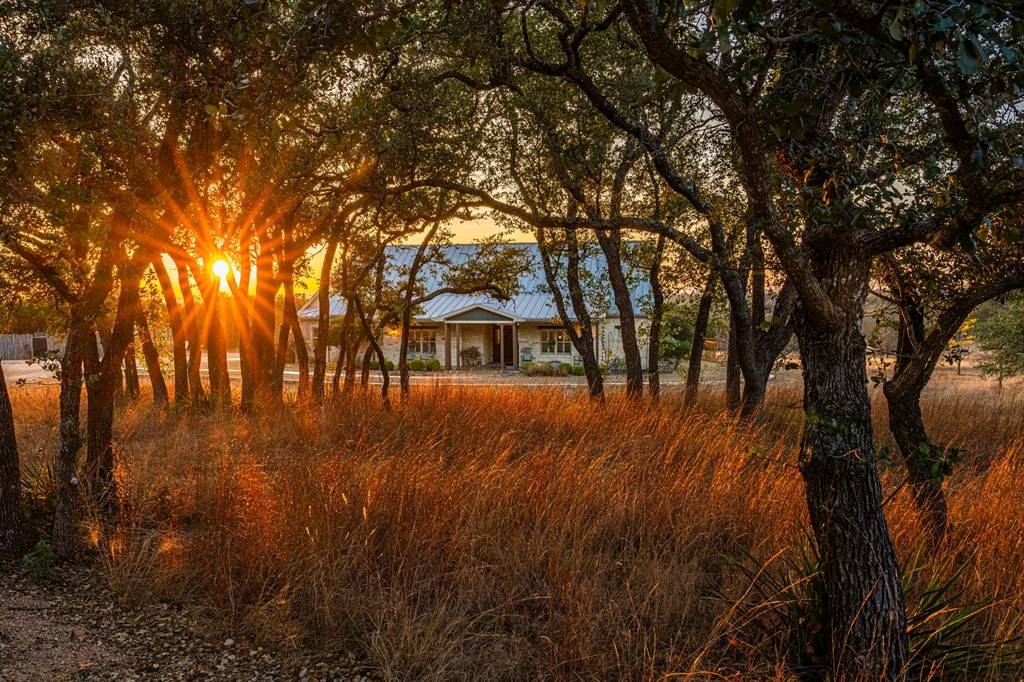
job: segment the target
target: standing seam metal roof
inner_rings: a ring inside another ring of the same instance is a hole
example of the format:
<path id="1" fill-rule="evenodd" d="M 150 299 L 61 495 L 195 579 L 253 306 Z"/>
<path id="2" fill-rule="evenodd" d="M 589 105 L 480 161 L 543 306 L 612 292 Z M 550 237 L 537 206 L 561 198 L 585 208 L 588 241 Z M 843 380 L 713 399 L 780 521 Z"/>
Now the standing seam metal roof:
<path id="1" fill-rule="evenodd" d="M 524 250 L 532 266 L 519 278 L 519 293 L 507 301 L 499 301 L 488 294 L 443 294 L 423 304 L 420 311 L 414 318 L 418 321 L 439 321 L 452 313 L 480 304 L 530 322 L 557 322 L 559 318 L 554 299 L 547 287 L 537 243 L 505 244 L 505 248 Z M 602 283 L 603 292 L 586 292 L 588 301 L 600 294 L 607 303 L 607 315 L 615 317 L 618 313 L 607 280 L 607 264 L 602 254 L 593 254 L 582 257 L 580 266 L 586 277 Z M 388 246 L 385 252 L 388 263 L 385 277 L 396 284 L 411 265 L 418 246 Z M 627 279 L 637 280 L 630 294 L 637 317 L 644 317 L 644 307 L 650 300 L 650 286 L 646 278 L 631 277 L 628 264 L 624 264 L 627 269 Z M 458 244 L 441 247 L 446 260 L 456 265 L 467 262 L 479 248 L 476 244 Z M 442 287 L 447 266 L 431 263 L 422 270 L 421 281 L 426 292 Z M 314 295 L 297 311 L 300 319 L 316 319 L 318 315 L 318 301 Z M 345 315 L 345 299 L 334 293 L 330 300 L 330 317 Z M 601 311 L 593 311 L 596 318 L 602 317 Z M 568 310 L 571 316 L 571 306 L 566 299 Z M 561 284 L 565 290 L 564 278 Z"/>

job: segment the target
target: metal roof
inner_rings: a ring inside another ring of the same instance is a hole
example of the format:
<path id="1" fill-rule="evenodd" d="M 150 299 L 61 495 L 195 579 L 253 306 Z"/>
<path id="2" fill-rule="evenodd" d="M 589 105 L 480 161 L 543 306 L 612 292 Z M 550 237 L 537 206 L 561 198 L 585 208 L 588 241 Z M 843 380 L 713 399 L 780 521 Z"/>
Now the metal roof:
<path id="1" fill-rule="evenodd" d="M 443 294 L 423 304 L 415 316 L 416 321 L 439 321 L 448 316 L 478 305 L 507 314 L 520 321 L 553 322 L 558 320 L 557 308 L 545 280 L 537 243 L 517 243 L 503 246 L 522 250 L 532 265 L 519 279 L 519 292 L 508 301 L 500 301 L 487 294 Z M 608 281 L 606 260 L 600 252 L 582 256 L 580 265 L 585 295 L 594 318 L 619 316 Z M 402 280 L 411 265 L 418 246 L 388 246 L 384 254 L 388 262 L 386 276 L 390 282 L 397 283 Z M 644 317 L 651 298 L 650 286 L 644 273 L 624 262 L 627 279 L 632 285 L 631 296 L 637 317 Z M 425 292 L 442 287 L 448 266 L 431 262 L 422 269 L 420 279 Z M 477 244 L 457 244 L 440 247 L 446 260 L 454 266 L 470 260 L 479 248 Z M 298 317 L 305 319 L 316 319 L 318 315 L 318 298 L 314 295 L 298 310 Z M 345 298 L 333 293 L 330 299 L 330 317 L 345 315 Z M 567 310 L 573 320 L 571 303 L 565 294 Z M 561 283 L 563 293 L 566 289 L 563 275 Z"/>

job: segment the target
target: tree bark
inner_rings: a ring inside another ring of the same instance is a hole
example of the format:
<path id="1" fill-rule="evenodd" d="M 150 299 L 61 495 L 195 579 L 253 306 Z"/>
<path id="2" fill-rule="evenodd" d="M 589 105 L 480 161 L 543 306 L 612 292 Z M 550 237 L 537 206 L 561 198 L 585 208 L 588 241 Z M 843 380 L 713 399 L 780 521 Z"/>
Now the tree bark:
<path id="1" fill-rule="evenodd" d="M 537 238 L 546 283 L 555 302 L 557 310 L 573 346 L 579 354 L 583 363 L 590 399 L 604 400 L 603 379 L 597 357 L 593 332 L 593 323 L 589 313 L 580 280 L 579 262 L 580 258 L 578 240 L 575 231 L 571 229 L 565 230 L 567 263 L 566 278 L 569 295 L 578 328 L 571 323 L 551 256 L 545 230 L 538 227 Z"/>
<path id="2" fill-rule="evenodd" d="M 867 389 L 865 342 L 859 330 L 868 275 L 867 262 L 836 262 L 828 274 L 842 309 L 842 318 L 834 328 L 822 328 L 804 317 L 797 325 L 804 379 L 805 425 L 801 450 L 801 469 L 811 523 L 821 557 L 828 600 L 832 666 L 838 675 L 855 669 L 875 679 L 888 679 L 901 676 L 908 650 L 904 598 L 900 571 L 881 504 L 882 490 L 874 459 L 871 407 Z"/>
<path id="3" fill-rule="evenodd" d="M 225 334 L 221 316 L 222 296 L 219 289 L 221 281 L 211 274 L 207 287 L 207 292 L 204 296 L 206 312 L 206 345 L 208 376 L 210 384 L 210 398 L 216 407 L 231 406 L 231 385 L 227 365 L 227 352 Z"/>
<path id="4" fill-rule="evenodd" d="M 741 381 L 742 377 L 738 354 L 738 343 L 735 322 L 731 322 L 729 334 L 726 364 L 726 408 L 731 413 L 737 413 L 741 405 Z"/>
<path id="5" fill-rule="evenodd" d="M 77 474 L 77 456 L 81 447 L 80 414 L 81 393 L 83 380 L 83 361 L 87 343 L 95 347 L 95 333 L 85 324 L 77 313 L 73 310 L 61 362 L 59 443 L 55 461 L 56 499 L 52 536 L 54 550 L 58 557 L 65 558 L 71 554 L 74 544 L 73 527 L 79 491 L 79 480 Z"/>
<path id="6" fill-rule="evenodd" d="M 609 280 L 618 313 L 620 329 L 626 368 L 626 393 L 628 397 L 639 398 L 643 393 L 643 374 L 633 306 L 629 288 L 623 271 L 621 257 L 621 235 L 616 231 L 613 235 L 599 229 L 596 234 L 607 263 Z"/>
<path id="7" fill-rule="evenodd" d="M 23 522 L 21 506 L 21 492 L 20 465 L 13 416 L 13 410 L 1 364 L 0 364 L 0 554 L 13 553 L 21 548 L 23 536 Z"/>
<path id="8" fill-rule="evenodd" d="M 136 320 L 139 338 L 152 390 L 153 402 L 159 405 L 167 405 L 169 400 L 168 391 L 159 359 L 159 355 L 151 336 L 147 319 L 144 311 L 140 310 Z"/>
<path id="9" fill-rule="evenodd" d="M 683 401 L 684 405 L 692 405 L 696 400 L 699 388 L 702 366 L 702 359 L 704 347 L 716 285 L 719 279 L 717 273 L 712 270 L 707 279 L 699 301 L 694 326 L 693 338 L 688 361 L 688 368 Z"/>
<path id="10" fill-rule="evenodd" d="M 941 539 L 948 527 L 948 507 L 942 487 L 943 472 L 932 471 L 933 451 L 942 450 L 940 446 L 931 441 L 925 428 L 920 402 L 921 390 L 911 390 L 904 392 L 889 391 L 885 388 L 890 429 L 908 471 L 908 483 L 914 503 L 923 516 L 924 525 L 933 541 Z"/>
<path id="11" fill-rule="evenodd" d="M 348 345 L 348 339 L 352 325 L 353 318 L 355 314 L 352 297 L 347 302 L 346 309 L 342 321 L 339 337 L 339 355 L 332 380 L 332 397 L 337 398 L 341 392 L 341 377 L 347 363 Z"/>
<path id="12" fill-rule="evenodd" d="M 325 384 L 327 365 L 327 354 L 330 323 L 330 278 L 338 243 L 337 238 L 332 238 L 328 242 L 321 271 L 318 292 L 318 319 L 317 336 L 314 351 L 314 366 L 312 384 L 313 398 L 318 401 L 322 401 L 325 396 Z"/>
<path id="13" fill-rule="evenodd" d="M 310 390 L 309 355 L 297 313 L 297 307 L 295 298 L 293 280 L 289 279 L 285 285 L 285 299 L 284 320 L 291 328 L 291 335 L 295 345 L 296 358 L 298 363 L 299 377 L 297 395 L 300 400 L 309 398 Z"/>
<path id="14" fill-rule="evenodd" d="M 153 265 L 168 314 L 168 320 L 172 335 L 173 364 L 174 368 L 174 404 L 181 406 L 187 404 L 189 400 L 189 388 L 188 363 L 186 345 L 186 335 L 183 328 L 182 314 L 168 272 L 161 256 L 153 258 Z"/>
<path id="15" fill-rule="evenodd" d="M 86 364 L 89 370 L 87 416 L 87 465 L 95 497 L 101 508 L 110 509 L 116 501 L 117 493 L 114 478 L 114 464 L 112 444 L 113 428 L 114 398 L 122 376 L 120 369 L 125 352 L 132 340 L 135 320 L 138 314 L 139 298 L 138 286 L 141 273 L 138 263 L 133 260 L 121 266 L 121 289 L 113 327 L 102 357 L 99 358 L 95 343 L 87 344 Z"/>
<path id="16" fill-rule="evenodd" d="M 141 394 L 141 389 L 138 371 L 138 365 L 134 347 L 134 343 L 130 343 L 125 351 L 123 365 L 124 365 L 125 391 L 126 396 L 131 400 L 137 400 Z"/>
<path id="17" fill-rule="evenodd" d="M 191 402 L 194 408 L 198 408 L 205 403 L 205 393 L 201 376 L 201 347 L 198 320 L 198 308 L 195 301 L 186 261 L 182 258 L 171 255 L 174 263 L 179 287 L 182 294 L 182 324 L 183 336 L 187 339 L 188 349 L 188 384 Z"/>
<path id="18" fill-rule="evenodd" d="M 382 377 L 381 393 L 382 401 L 386 409 L 389 408 L 389 387 L 390 381 L 389 372 L 386 365 L 386 358 L 382 349 L 374 335 L 369 321 L 363 309 L 360 301 L 357 297 L 353 297 L 348 308 L 349 309 L 354 307 L 357 312 L 361 327 L 370 345 L 377 357 Z"/>

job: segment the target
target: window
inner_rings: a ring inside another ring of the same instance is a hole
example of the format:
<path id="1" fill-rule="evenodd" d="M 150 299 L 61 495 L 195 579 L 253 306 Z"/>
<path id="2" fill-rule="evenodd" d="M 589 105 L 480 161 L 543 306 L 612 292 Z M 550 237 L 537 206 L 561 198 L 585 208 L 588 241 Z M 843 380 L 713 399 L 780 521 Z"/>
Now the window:
<path id="1" fill-rule="evenodd" d="M 435 330 L 431 329 L 411 329 L 409 333 L 409 341 L 408 354 L 413 355 L 432 357 L 436 355 L 436 341 Z"/>
<path id="2" fill-rule="evenodd" d="M 565 329 L 541 329 L 541 354 L 567 354 L 571 353 L 571 344 Z"/>

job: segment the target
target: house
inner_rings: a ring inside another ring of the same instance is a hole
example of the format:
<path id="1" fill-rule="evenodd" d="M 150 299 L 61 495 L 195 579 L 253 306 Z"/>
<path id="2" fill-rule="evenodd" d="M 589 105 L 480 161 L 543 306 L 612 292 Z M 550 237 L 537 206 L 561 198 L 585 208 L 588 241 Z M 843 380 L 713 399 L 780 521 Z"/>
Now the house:
<path id="1" fill-rule="evenodd" d="M 27 360 L 34 357 L 41 358 L 53 353 L 61 352 L 62 341 L 54 336 L 41 332 L 24 334 L 0 334 L 0 360 Z"/>
<path id="2" fill-rule="evenodd" d="M 509 244 L 525 253 L 532 266 L 519 278 L 519 292 L 507 301 L 500 301 L 486 294 L 443 294 L 425 303 L 415 311 L 409 337 L 408 358 L 429 359 L 436 358 L 446 370 L 475 366 L 517 367 L 526 362 L 580 363 L 546 283 L 537 244 Z M 608 283 L 606 262 L 600 253 L 582 257 L 583 285 L 593 321 L 598 361 L 613 367 L 622 363 L 624 356 L 617 311 Z M 646 311 L 650 298 L 650 288 L 644 273 L 627 271 L 627 277 L 634 285 L 631 293 L 641 347 L 642 363 L 647 361 L 646 332 L 648 325 Z M 401 282 L 418 249 L 414 246 L 394 246 L 387 249 L 387 276 L 393 283 Z M 314 295 L 298 312 L 304 337 L 311 346 L 315 343 L 318 317 L 318 301 Z M 420 280 L 426 292 L 442 287 L 445 273 L 443 266 L 430 264 L 421 271 Z M 451 263 L 462 263 L 473 257 L 477 246 L 473 244 L 459 244 L 443 247 L 445 259 Z M 380 343 L 387 358 L 397 363 L 400 345 L 399 329 L 387 329 Z M 345 314 L 345 300 L 336 294 L 330 300 L 330 314 L 333 319 Z M 572 315 L 571 304 L 566 293 L 567 312 Z M 572 316 L 568 323 L 577 324 Z"/>

